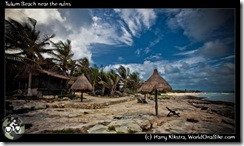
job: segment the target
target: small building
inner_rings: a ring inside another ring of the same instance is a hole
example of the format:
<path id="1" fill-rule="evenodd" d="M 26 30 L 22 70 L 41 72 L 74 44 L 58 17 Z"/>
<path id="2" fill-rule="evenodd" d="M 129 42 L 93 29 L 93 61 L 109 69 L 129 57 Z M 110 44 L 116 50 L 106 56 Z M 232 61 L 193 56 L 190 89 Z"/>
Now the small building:
<path id="1" fill-rule="evenodd" d="M 18 85 L 18 87 L 17 88 L 23 91 L 27 91 L 30 78 L 30 71 L 31 73 L 31 91 L 33 96 L 43 97 L 41 96 L 43 95 L 56 95 L 61 94 L 63 90 L 67 88 L 67 80 L 71 79 L 70 78 L 66 76 L 53 72 L 45 70 L 41 68 L 34 68 L 31 66 L 27 67 L 25 67 L 25 69 L 19 74 L 16 77 Z"/>

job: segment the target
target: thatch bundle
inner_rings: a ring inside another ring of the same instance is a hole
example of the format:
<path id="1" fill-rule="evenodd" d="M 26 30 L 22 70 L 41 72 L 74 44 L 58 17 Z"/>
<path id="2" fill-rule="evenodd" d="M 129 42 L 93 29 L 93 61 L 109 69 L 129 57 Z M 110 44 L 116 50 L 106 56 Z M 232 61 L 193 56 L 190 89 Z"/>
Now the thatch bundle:
<path id="1" fill-rule="evenodd" d="M 71 77 L 68 82 L 68 83 L 66 84 L 71 85 L 76 81 L 78 77 Z"/>
<path id="2" fill-rule="evenodd" d="M 147 81 L 140 87 L 138 91 L 141 92 L 151 92 L 157 89 L 159 91 L 166 91 L 164 92 L 172 90 L 172 88 L 167 81 L 162 78 L 158 73 L 157 69 L 155 69 L 153 73 Z"/>

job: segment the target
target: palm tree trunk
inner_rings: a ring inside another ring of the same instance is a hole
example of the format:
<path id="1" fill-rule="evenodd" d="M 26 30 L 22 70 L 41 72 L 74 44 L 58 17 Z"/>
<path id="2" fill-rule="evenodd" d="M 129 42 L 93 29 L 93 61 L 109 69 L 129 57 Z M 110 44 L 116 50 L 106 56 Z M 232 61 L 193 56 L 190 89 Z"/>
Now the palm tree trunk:
<path id="1" fill-rule="evenodd" d="M 101 96 L 104 96 L 105 88 L 104 84 L 102 87 L 101 94 Z"/>
<path id="2" fill-rule="evenodd" d="M 32 79 L 32 75 L 30 71 L 29 75 L 28 84 L 28 91 L 27 96 L 32 96 L 31 85 Z"/>
<path id="3" fill-rule="evenodd" d="M 110 94 L 110 96 L 113 96 L 114 94 L 114 89 L 111 89 Z"/>
<path id="4" fill-rule="evenodd" d="M 96 85 L 93 85 L 93 87 L 92 92 L 94 97 L 96 95 L 95 92 L 94 86 Z"/>

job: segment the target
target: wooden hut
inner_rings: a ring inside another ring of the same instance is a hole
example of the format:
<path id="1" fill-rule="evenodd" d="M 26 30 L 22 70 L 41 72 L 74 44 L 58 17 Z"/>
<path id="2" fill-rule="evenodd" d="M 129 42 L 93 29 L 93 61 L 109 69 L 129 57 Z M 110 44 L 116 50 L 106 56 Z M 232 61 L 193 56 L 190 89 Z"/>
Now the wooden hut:
<path id="1" fill-rule="evenodd" d="M 66 82 L 69 78 L 63 75 L 58 74 L 54 72 L 48 71 L 43 69 L 39 66 L 35 65 L 26 65 L 26 66 L 22 72 L 15 77 L 17 78 L 19 83 L 18 86 L 19 89 L 24 90 L 28 89 L 27 97 L 28 96 L 33 96 L 51 95 L 55 94 L 56 95 L 61 93 L 64 88 L 65 90 L 66 84 Z"/>

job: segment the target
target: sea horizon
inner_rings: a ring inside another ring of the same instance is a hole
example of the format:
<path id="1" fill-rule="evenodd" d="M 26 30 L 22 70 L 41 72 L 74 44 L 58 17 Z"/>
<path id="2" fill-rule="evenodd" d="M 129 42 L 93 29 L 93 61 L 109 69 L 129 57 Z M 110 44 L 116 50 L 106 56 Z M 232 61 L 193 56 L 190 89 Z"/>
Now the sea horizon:
<path id="1" fill-rule="evenodd" d="M 235 92 L 204 92 L 203 94 L 195 95 L 199 97 L 204 97 L 204 100 L 218 101 L 222 101 L 235 103 Z"/>

